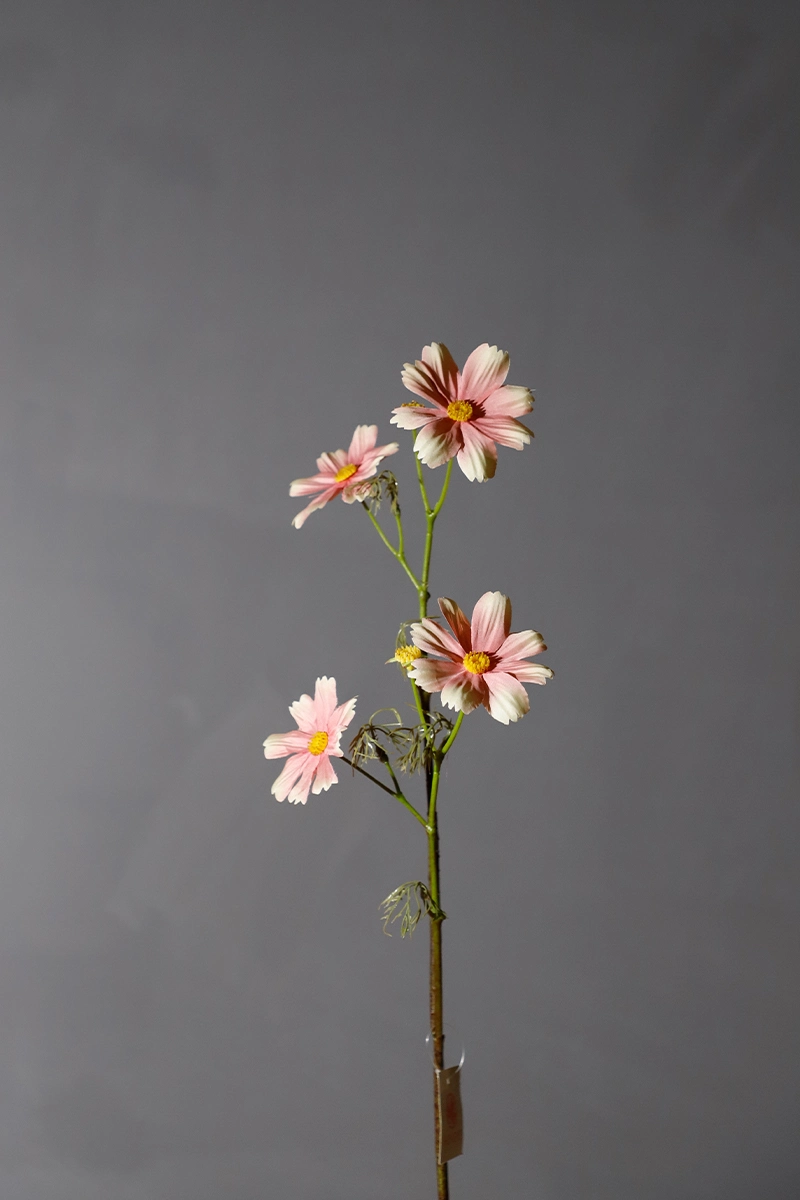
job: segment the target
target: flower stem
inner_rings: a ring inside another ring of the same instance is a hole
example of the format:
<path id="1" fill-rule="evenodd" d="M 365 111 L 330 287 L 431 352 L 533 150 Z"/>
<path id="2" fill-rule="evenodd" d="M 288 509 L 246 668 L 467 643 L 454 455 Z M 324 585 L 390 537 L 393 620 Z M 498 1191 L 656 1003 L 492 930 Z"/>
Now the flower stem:
<path id="1" fill-rule="evenodd" d="M 440 1136 L 440 1122 L 438 1100 L 438 1073 L 444 1069 L 443 994 L 442 917 L 432 918 L 430 924 L 429 1010 L 431 1041 L 434 1069 L 434 1124 L 435 1146 L 438 1147 Z M 441 911 L 441 898 L 439 876 L 439 836 L 436 809 L 441 761 L 441 754 L 435 758 L 430 781 L 428 820 L 428 839 L 429 891 L 436 911 Z M 449 1200 L 448 1164 L 439 1164 L 437 1155 L 437 1200 Z"/>
<path id="2" fill-rule="evenodd" d="M 417 457 L 417 464 L 420 487 L 426 514 L 426 537 L 423 561 L 422 574 L 418 589 L 420 604 L 420 620 L 427 616 L 427 602 L 429 598 L 428 582 L 429 578 L 432 549 L 434 526 L 437 518 L 444 504 L 449 486 L 452 471 L 453 459 L 448 460 L 441 492 L 435 507 L 431 508 L 428 499 L 421 466 Z"/>

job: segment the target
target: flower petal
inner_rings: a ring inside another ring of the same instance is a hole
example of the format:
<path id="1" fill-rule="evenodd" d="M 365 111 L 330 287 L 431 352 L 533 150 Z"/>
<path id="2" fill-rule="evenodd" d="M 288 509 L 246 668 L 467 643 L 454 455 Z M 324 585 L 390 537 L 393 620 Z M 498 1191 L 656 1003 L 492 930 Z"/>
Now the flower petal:
<path id="1" fill-rule="evenodd" d="M 445 403 L 458 397 L 458 369 L 447 346 L 443 343 L 434 342 L 422 349 L 421 360 L 428 368 L 438 385 L 440 393 Z"/>
<path id="2" fill-rule="evenodd" d="M 353 720 L 357 701 L 357 697 L 353 697 L 336 708 L 330 719 L 327 730 L 331 739 L 327 752 L 341 755 L 338 744 L 341 734 Z M 335 748 L 332 747 L 335 742 Z"/>
<path id="3" fill-rule="evenodd" d="M 316 710 L 315 703 L 311 696 L 305 693 L 289 706 L 289 711 L 301 731 L 310 735 L 317 731 L 319 727 L 316 723 Z"/>
<path id="4" fill-rule="evenodd" d="M 330 722 L 337 704 L 336 682 L 334 678 L 325 676 L 316 678 L 314 703 L 315 713 L 314 717 L 316 730 L 329 731 Z"/>
<path id="5" fill-rule="evenodd" d="M 431 422 L 442 418 L 442 410 L 408 405 L 403 405 L 393 409 L 390 423 L 394 424 L 403 429 L 417 429 Z"/>
<path id="6" fill-rule="evenodd" d="M 440 597 L 438 603 L 442 614 L 453 632 L 461 650 L 461 656 L 470 651 L 473 645 L 470 622 L 461 608 L 455 601 L 445 597 Z"/>
<path id="7" fill-rule="evenodd" d="M 292 524 L 296 529 L 300 529 L 310 514 L 324 507 L 330 500 L 334 498 L 341 489 L 339 484 L 329 488 L 298 513 L 292 520 Z"/>
<path id="8" fill-rule="evenodd" d="M 540 653 L 547 648 L 541 634 L 533 630 L 528 630 L 508 635 L 496 652 L 498 663 L 506 659 L 523 659 Z"/>
<path id="9" fill-rule="evenodd" d="M 332 785 L 338 782 L 338 778 L 329 757 L 328 753 L 326 752 L 320 756 L 312 788 L 313 794 L 318 795 L 323 791 L 327 791 Z"/>
<path id="10" fill-rule="evenodd" d="M 483 481 L 494 476 L 496 467 L 497 455 L 494 442 L 479 430 L 473 422 L 461 422 L 463 443 L 463 448 L 458 452 L 457 460 L 464 474 L 472 481 Z"/>
<path id="11" fill-rule="evenodd" d="M 460 663 L 429 658 L 416 660 L 408 669 L 409 676 L 414 679 L 418 686 L 428 692 L 437 692 L 447 685 L 466 673 Z"/>
<path id="12" fill-rule="evenodd" d="M 438 467 L 454 456 L 459 450 L 461 439 L 458 430 L 458 424 L 447 418 L 441 418 L 420 429 L 415 442 L 415 450 L 421 462 L 432 468 Z"/>
<path id="13" fill-rule="evenodd" d="M 470 354 L 462 370 L 459 391 L 459 398 L 475 401 L 481 401 L 500 388 L 506 377 L 509 367 L 509 358 L 508 354 L 484 342 Z"/>
<path id="14" fill-rule="evenodd" d="M 301 775 L 308 759 L 312 757 L 306 752 L 294 755 L 288 759 L 282 771 L 272 785 L 271 790 L 276 799 L 281 802 L 286 798 L 296 781 Z"/>
<path id="15" fill-rule="evenodd" d="M 421 622 L 412 624 L 410 631 L 414 644 L 427 653 L 451 658 L 460 664 L 466 652 L 455 638 L 442 628 L 431 618 L 426 618 Z"/>
<path id="16" fill-rule="evenodd" d="M 320 473 L 334 477 L 341 468 L 348 464 L 347 454 L 344 450 L 340 449 L 333 452 L 324 452 L 317 460 L 317 466 Z"/>
<path id="17" fill-rule="evenodd" d="M 466 713 L 470 712 L 489 699 L 484 676 L 472 675 L 462 668 L 458 675 L 454 675 L 441 689 L 441 701 L 444 706 Z"/>
<path id="18" fill-rule="evenodd" d="M 500 665 L 504 671 L 513 675 L 522 682 L 543 685 L 554 676 L 553 670 L 543 664 L 538 664 L 508 660 L 504 660 Z"/>
<path id="19" fill-rule="evenodd" d="M 304 495 L 309 495 L 320 491 L 332 486 L 334 480 L 332 476 L 328 474 L 318 474 L 311 477 L 302 478 L 292 481 L 289 492 L 290 496 L 294 497 Z"/>
<path id="20" fill-rule="evenodd" d="M 535 398 L 529 388 L 513 385 L 506 385 L 499 388 L 484 398 L 482 404 L 483 412 L 490 417 L 502 416 L 517 417 L 522 416 L 532 411 Z"/>
<path id="21" fill-rule="evenodd" d="M 356 427 L 347 454 L 347 458 L 350 463 L 360 464 L 365 455 L 375 447 L 378 433 L 378 425 L 360 425 Z"/>
<path id="22" fill-rule="evenodd" d="M 530 707 L 529 699 L 524 687 L 517 679 L 503 671 L 494 670 L 486 673 L 483 677 L 489 692 L 488 711 L 493 718 L 504 724 L 515 721 L 528 712 Z"/>
<path id="23" fill-rule="evenodd" d="M 319 757 L 308 754 L 309 761 L 305 763 L 301 774 L 290 790 L 287 797 L 290 803 L 306 803 L 311 785 L 319 764 Z"/>
<path id="24" fill-rule="evenodd" d="M 273 734 L 268 736 L 264 743 L 264 754 L 266 759 L 275 759 L 307 750 L 309 738 L 307 733 L 300 730 L 294 730 L 285 734 Z"/>
<path id="25" fill-rule="evenodd" d="M 520 450 L 526 445 L 530 443 L 533 433 L 520 422 L 513 418 L 503 417 L 488 417 L 484 416 L 472 420 L 471 425 L 493 441 L 501 445 Z"/>
<path id="26" fill-rule="evenodd" d="M 508 636 L 511 620 L 511 600 L 501 592 L 485 592 L 476 603 L 472 616 L 472 647 L 477 651 L 484 651 L 490 654 L 495 653 Z"/>
<path id="27" fill-rule="evenodd" d="M 430 368 L 423 362 L 418 360 L 413 364 L 405 362 L 401 377 L 404 386 L 413 393 L 431 401 L 440 408 L 445 408 L 451 398 L 442 393 L 441 382 Z"/>

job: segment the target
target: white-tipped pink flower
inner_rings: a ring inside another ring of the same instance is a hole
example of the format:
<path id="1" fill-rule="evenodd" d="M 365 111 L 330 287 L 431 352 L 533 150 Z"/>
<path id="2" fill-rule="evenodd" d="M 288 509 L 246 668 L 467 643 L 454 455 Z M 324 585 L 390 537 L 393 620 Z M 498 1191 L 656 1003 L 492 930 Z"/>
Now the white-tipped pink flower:
<path id="1" fill-rule="evenodd" d="M 504 385 L 509 366 L 509 355 L 485 342 L 470 354 L 461 373 L 444 343 L 433 343 L 423 348 L 421 360 L 403 365 L 402 380 L 406 388 L 430 402 L 433 408 L 411 402 L 393 409 L 392 422 L 401 428 L 418 430 L 414 448 L 421 462 L 431 467 L 441 466 L 455 455 L 464 474 L 472 481 L 482 481 L 495 475 L 498 444 L 521 450 L 534 434 L 516 418 L 532 411 L 534 399 L 528 387 Z"/>
<path id="2" fill-rule="evenodd" d="M 293 526 L 299 529 L 311 513 L 323 507 L 338 495 L 348 504 L 362 498 L 368 489 L 365 482 L 375 475 L 378 465 L 384 457 L 395 453 L 399 448 L 396 442 L 376 447 L 378 425 L 358 425 L 355 430 L 349 449 L 323 453 L 317 460 L 318 475 L 293 481 L 290 486 L 290 496 L 303 496 L 318 493 L 315 499 L 292 519 Z"/>
<path id="3" fill-rule="evenodd" d="M 409 673 L 419 686 L 429 692 L 441 692 L 441 700 L 445 706 L 467 713 L 482 704 L 495 719 L 505 724 L 516 720 L 529 711 L 530 704 L 523 683 L 545 684 L 554 674 L 549 667 L 525 661 L 546 649 L 542 636 L 533 630 L 510 634 L 511 603 L 508 597 L 499 592 L 485 592 L 474 606 L 471 623 L 454 600 L 439 598 L 439 606 L 452 632 L 447 632 L 429 617 L 411 627 L 412 640 L 425 654 L 439 656 L 419 659 L 409 667 Z"/>
<path id="4" fill-rule="evenodd" d="M 335 679 L 322 676 L 316 680 L 315 697 L 304 694 L 288 709 L 299 728 L 286 734 L 271 734 L 264 743 L 264 753 L 267 760 L 289 756 L 283 770 L 270 789 L 279 802 L 287 798 L 292 803 L 306 803 L 310 789 L 315 795 L 330 788 L 338 779 L 330 760 L 331 756 L 342 757 L 340 746 L 341 734 L 353 719 L 356 702 L 355 697 L 338 706 Z"/>

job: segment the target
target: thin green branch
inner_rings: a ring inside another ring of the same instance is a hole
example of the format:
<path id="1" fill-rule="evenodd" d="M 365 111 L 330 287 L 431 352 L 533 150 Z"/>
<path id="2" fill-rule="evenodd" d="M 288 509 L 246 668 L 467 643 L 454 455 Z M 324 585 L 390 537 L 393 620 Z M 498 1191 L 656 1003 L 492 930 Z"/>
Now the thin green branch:
<path id="1" fill-rule="evenodd" d="M 342 761 L 349 765 L 376 785 L 397 800 L 415 816 L 417 820 L 421 823 L 426 832 L 430 833 L 429 826 L 425 819 L 411 803 L 407 799 L 399 788 L 394 791 L 371 774 L 343 755 L 342 756 Z M 394 778 L 393 771 L 391 776 Z"/>
<path id="2" fill-rule="evenodd" d="M 395 548 L 390 541 L 366 501 L 361 501 L 362 505 L 383 542 L 390 552 L 397 560 L 403 568 L 417 591 L 419 592 L 421 583 L 413 573 L 406 559 L 402 546 L 402 537 L 400 549 Z M 397 513 L 396 518 L 400 527 L 400 520 Z"/>
<path id="3" fill-rule="evenodd" d="M 464 711 L 459 712 L 454 726 L 449 736 L 441 748 L 439 752 L 440 759 L 444 758 L 454 742 L 457 736 L 464 718 Z"/>

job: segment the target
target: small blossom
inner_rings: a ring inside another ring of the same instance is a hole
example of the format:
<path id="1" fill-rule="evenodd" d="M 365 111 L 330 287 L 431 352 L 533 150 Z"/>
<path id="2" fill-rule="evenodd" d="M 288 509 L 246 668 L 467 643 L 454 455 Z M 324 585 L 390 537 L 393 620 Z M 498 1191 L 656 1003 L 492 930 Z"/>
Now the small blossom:
<path id="1" fill-rule="evenodd" d="M 406 388 L 433 404 L 432 408 L 411 401 L 393 409 L 392 422 L 401 428 L 418 430 L 414 448 L 421 462 L 431 467 L 441 466 L 455 455 L 464 474 L 472 481 L 483 481 L 495 475 L 498 444 L 520 450 L 531 440 L 532 432 L 516 418 L 532 411 L 534 399 L 528 387 L 504 385 L 509 366 L 509 355 L 485 342 L 470 354 L 461 373 L 444 343 L 433 343 L 423 348 L 421 360 L 403 365 L 402 380 Z"/>
<path id="2" fill-rule="evenodd" d="M 318 493 L 313 501 L 293 518 L 292 525 L 299 529 L 312 512 L 322 508 L 339 494 L 347 504 L 362 499 L 369 489 L 368 480 L 376 474 L 377 466 L 384 457 L 396 453 L 399 447 L 396 442 L 376 447 L 378 427 L 374 425 L 359 425 L 355 430 L 349 449 L 323 453 L 317 460 L 318 474 L 311 477 L 298 479 L 290 483 L 290 496 L 303 496 Z"/>
<path id="3" fill-rule="evenodd" d="M 504 724 L 514 721 L 529 711 L 530 704 L 523 682 L 543 684 L 554 675 L 549 667 L 525 661 L 547 648 L 540 634 L 532 630 L 510 634 L 511 604 L 509 598 L 499 592 L 487 592 L 477 601 L 470 621 L 453 599 L 439 598 L 439 607 L 452 632 L 442 629 L 435 620 L 428 618 L 411 626 L 411 635 L 416 646 L 431 657 L 422 658 L 411 666 L 409 673 L 419 686 L 429 692 L 440 692 L 444 706 L 467 713 L 483 704 L 492 717 Z"/>
<path id="4" fill-rule="evenodd" d="M 413 663 L 422 656 L 422 651 L 415 645 L 406 645 L 397 647 L 394 657 L 386 660 L 387 664 L 395 662 L 401 665 L 410 676 Z"/>
<path id="5" fill-rule="evenodd" d="M 339 780 L 330 761 L 331 756 L 342 757 L 340 746 L 341 734 L 353 719 L 356 702 L 355 697 L 337 707 L 336 679 L 323 676 L 316 680 L 315 697 L 304 694 L 288 708 L 298 726 L 297 730 L 284 734 L 271 734 L 264 743 L 265 758 L 271 759 L 289 756 L 282 771 L 270 789 L 278 801 L 288 798 L 291 803 L 306 803 L 310 790 L 316 795 L 328 789 Z"/>

